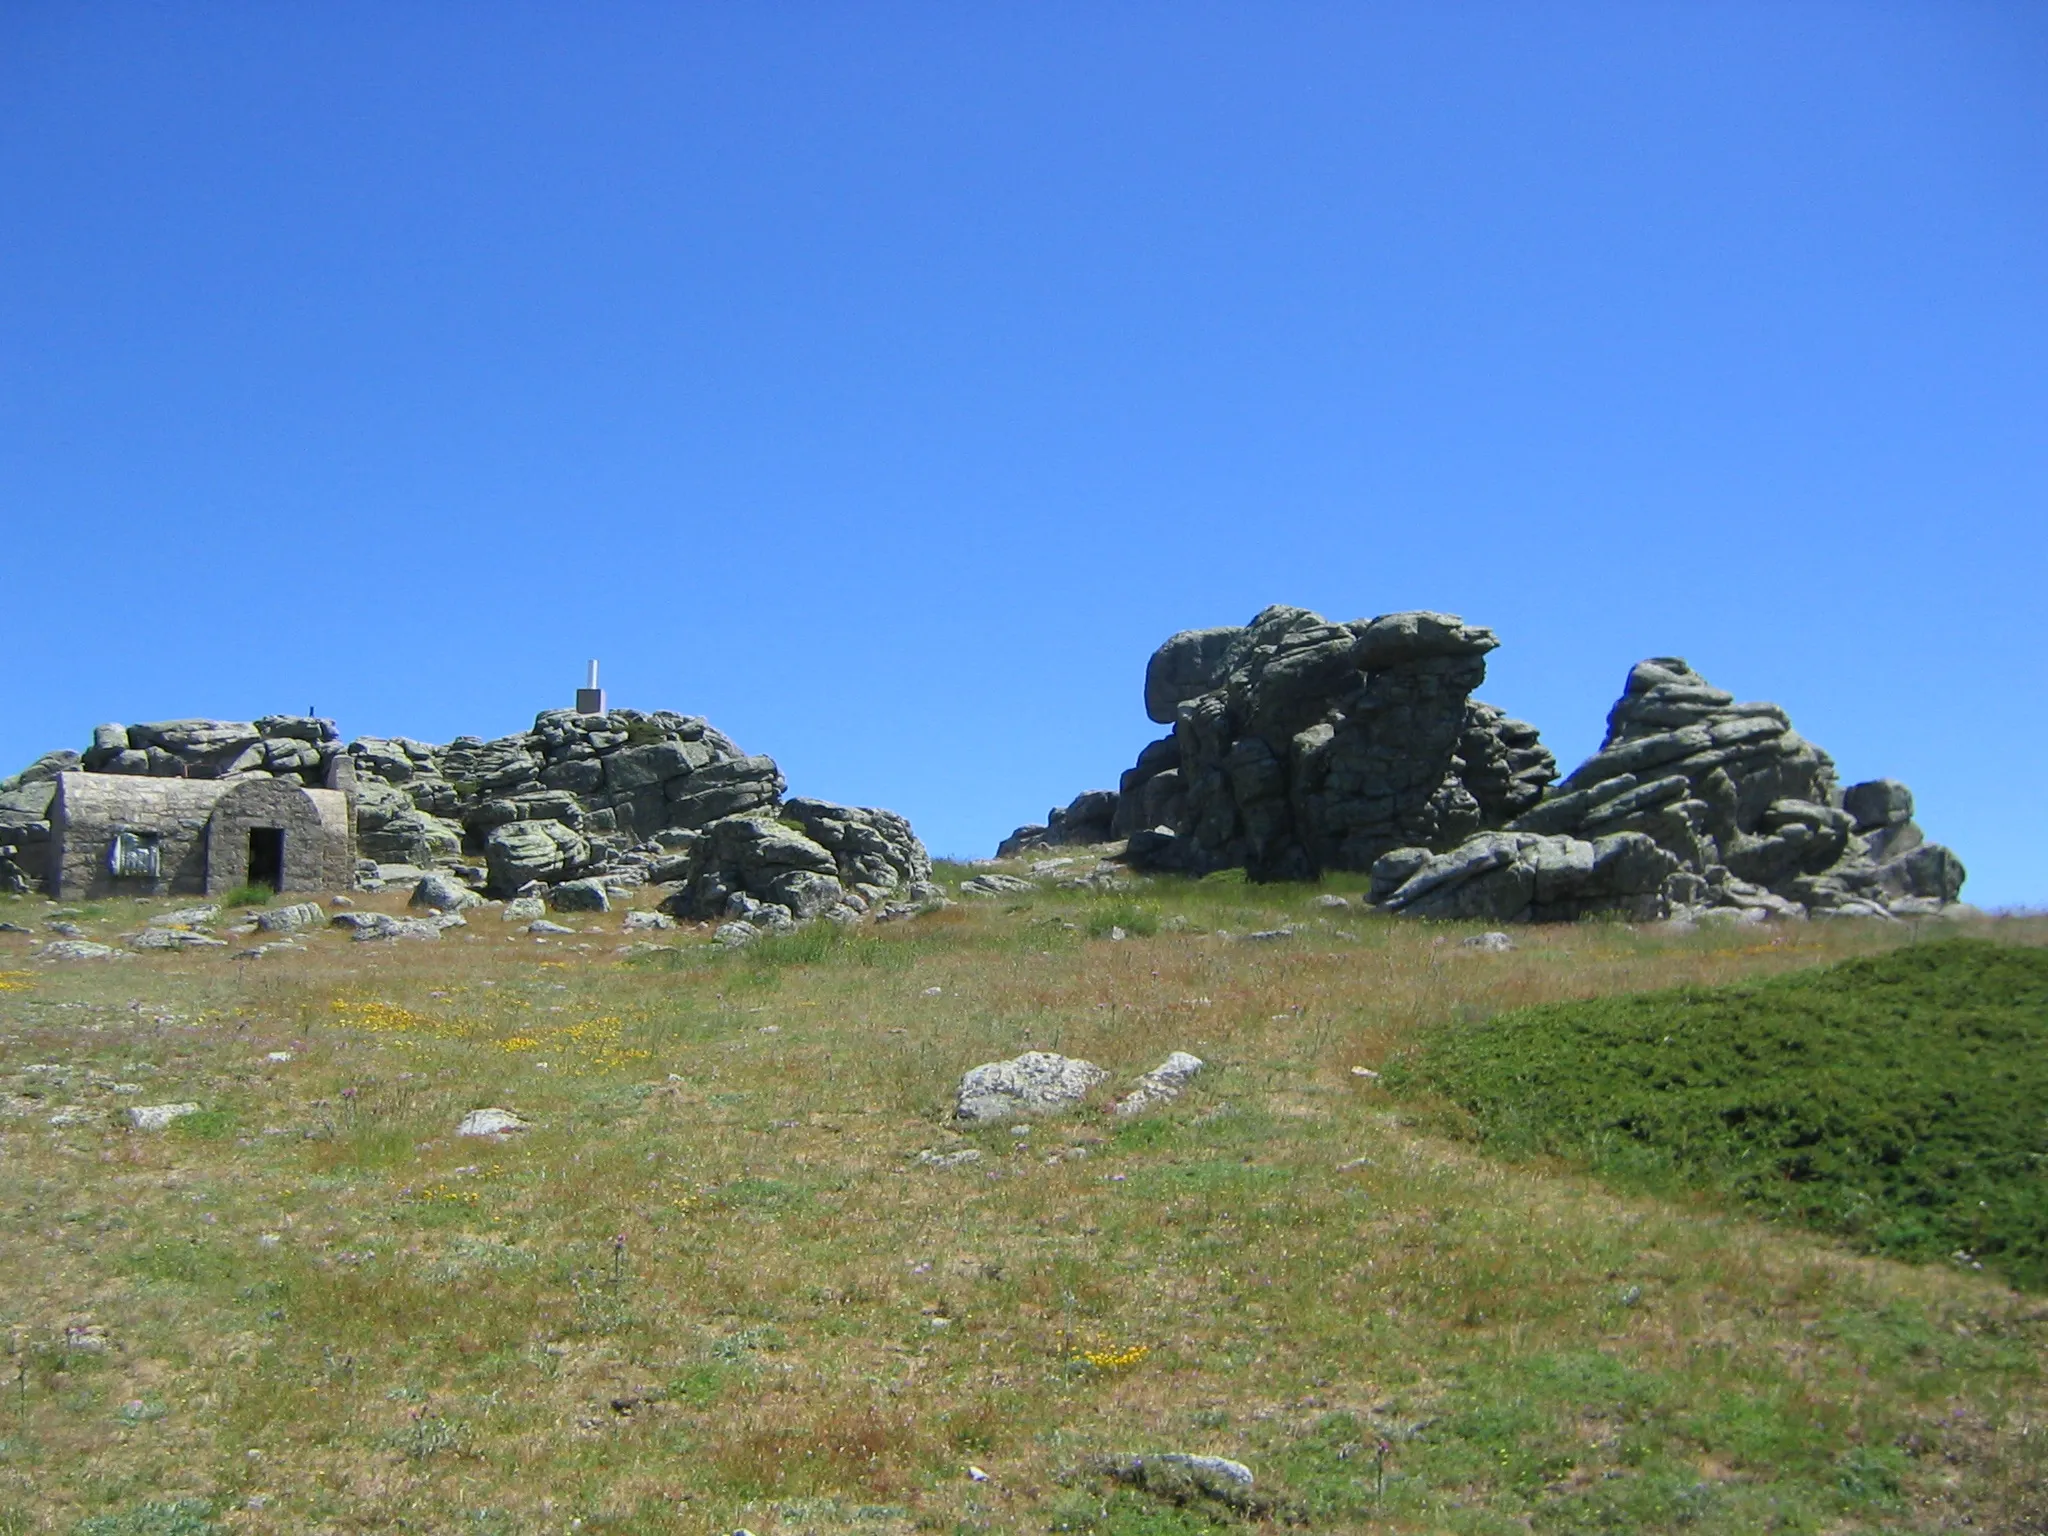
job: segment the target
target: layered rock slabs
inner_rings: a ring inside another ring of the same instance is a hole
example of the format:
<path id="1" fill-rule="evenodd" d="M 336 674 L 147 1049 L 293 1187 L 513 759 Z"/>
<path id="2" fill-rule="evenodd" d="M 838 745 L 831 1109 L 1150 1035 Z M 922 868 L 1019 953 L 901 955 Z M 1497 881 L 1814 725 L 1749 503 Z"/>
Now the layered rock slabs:
<path id="1" fill-rule="evenodd" d="M 1474 698 L 1496 636 L 1451 615 L 1417 611 L 1340 624 L 1299 608 L 1273 607 L 1246 626 L 1182 632 L 1153 654 L 1144 678 L 1147 714 L 1174 731 L 1145 748 L 1116 791 L 1092 791 L 1005 841 L 1005 853 L 1057 843 L 1128 839 L 1125 859 L 1141 867 L 1199 873 L 1240 866 L 1254 879 L 1301 879 L 1332 869 L 1371 870 L 1373 900 L 1393 912 L 1502 921 L 1560 921 L 1603 912 L 1629 916 L 1922 915 L 1955 904 L 1965 875 L 1960 859 L 1919 832 L 1906 786 L 1886 779 L 1841 788 L 1830 757 L 1798 735 L 1778 705 L 1740 703 L 1676 658 L 1651 658 L 1632 669 L 1599 751 L 1561 782 L 1536 729 Z"/>
<path id="2" fill-rule="evenodd" d="M 1881 917 L 1934 914 L 1957 902 L 1966 872 L 1953 851 L 1927 841 L 1913 820 L 1912 793 L 1893 779 L 1841 787 L 1829 755 L 1799 735 L 1776 704 L 1738 702 L 1676 657 L 1645 660 L 1632 669 L 1600 749 L 1545 797 L 1502 827 L 1437 854 L 1422 846 L 1393 851 L 1373 865 L 1373 896 L 1390 909 L 1431 916 L 1546 921 L 1610 910 L 1634 917 L 1832 915 Z"/>

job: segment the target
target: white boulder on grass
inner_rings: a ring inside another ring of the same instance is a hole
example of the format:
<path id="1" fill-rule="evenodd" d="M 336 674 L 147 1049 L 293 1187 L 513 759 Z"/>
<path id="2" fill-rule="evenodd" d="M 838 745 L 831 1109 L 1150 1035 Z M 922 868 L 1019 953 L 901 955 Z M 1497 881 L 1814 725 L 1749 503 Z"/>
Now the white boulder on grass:
<path id="1" fill-rule="evenodd" d="M 1115 1105 L 1115 1112 L 1120 1115 L 1136 1114 L 1147 1108 L 1176 1099 L 1182 1090 L 1206 1065 L 1201 1059 L 1187 1052 L 1175 1051 L 1158 1066 L 1140 1077 L 1132 1092 Z"/>
<path id="2" fill-rule="evenodd" d="M 113 956 L 116 951 L 110 946 L 90 941 L 64 939 L 45 944 L 35 952 L 35 958 L 42 960 L 71 960 L 104 959 Z"/>
<path id="3" fill-rule="evenodd" d="M 138 1131 L 155 1132 L 164 1130 L 175 1120 L 200 1112 L 200 1104 L 190 1102 L 140 1106 L 131 1106 L 126 1113 L 132 1127 Z"/>
<path id="4" fill-rule="evenodd" d="M 1032 1051 L 1010 1060 L 983 1064 L 966 1073 L 957 1087 L 955 1118 L 967 1122 L 992 1123 L 1018 1116 L 1059 1112 L 1081 1101 L 1092 1088 L 1107 1078 L 1108 1072 L 1090 1062 L 1053 1053 Z"/>
<path id="5" fill-rule="evenodd" d="M 513 1112 L 499 1107 L 488 1107 L 472 1111 L 465 1115 L 457 1127 L 457 1134 L 462 1136 L 503 1138 L 515 1132 L 529 1129 L 531 1125 Z"/>

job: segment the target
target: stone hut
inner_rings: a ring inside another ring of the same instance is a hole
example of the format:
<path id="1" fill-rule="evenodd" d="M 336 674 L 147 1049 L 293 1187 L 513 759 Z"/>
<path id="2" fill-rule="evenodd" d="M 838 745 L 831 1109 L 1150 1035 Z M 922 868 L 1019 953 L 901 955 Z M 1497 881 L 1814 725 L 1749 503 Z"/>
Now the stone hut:
<path id="1" fill-rule="evenodd" d="M 49 894 L 65 898 L 112 895 L 217 894 L 244 884 L 267 885 L 277 890 L 346 890 L 353 884 L 355 848 L 353 797 L 346 782 L 318 789 L 282 777 L 210 780 L 64 771 L 59 775 L 50 813 Z"/>

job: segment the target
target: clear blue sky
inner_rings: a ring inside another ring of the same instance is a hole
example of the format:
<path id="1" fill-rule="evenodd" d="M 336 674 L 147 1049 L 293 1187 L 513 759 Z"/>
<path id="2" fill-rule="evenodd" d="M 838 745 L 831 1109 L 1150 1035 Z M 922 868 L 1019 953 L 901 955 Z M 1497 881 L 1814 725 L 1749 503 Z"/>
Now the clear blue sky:
<path id="1" fill-rule="evenodd" d="M 7 4 L 0 11 L 0 557 L 9 629 L 0 703 L 0 772 L 111 721 L 319 708 L 350 734 L 504 734 L 570 698 L 586 656 L 601 656 L 615 703 L 695 711 L 783 765 L 797 791 L 907 812 L 937 852 L 973 854 L 1082 788 L 1112 783 L 1146 739 L 1141 666 L 1166 634 L 1291 601 L 1343 618 L 1434 606 L 1501 634 L 1484 696 L 1538 723 L 1566 767 L 1588 751 L 1633 660 L 1678 653 L 1742 697 L 1778 699 L 1849 776 L 1907 779 L 1929 832 L 1962 852 L 1981 903 L 2048 905 L 2043 598 L 2048 494 L 2048 8 L 2034 3 L 1206 4 Z"/>

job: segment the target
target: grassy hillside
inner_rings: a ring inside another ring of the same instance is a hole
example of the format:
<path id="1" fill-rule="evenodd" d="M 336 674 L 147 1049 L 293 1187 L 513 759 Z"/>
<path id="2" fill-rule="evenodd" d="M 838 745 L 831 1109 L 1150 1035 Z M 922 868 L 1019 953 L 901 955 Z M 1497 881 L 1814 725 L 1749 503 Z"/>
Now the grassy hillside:
<path id="1" fill-rule="evenodd" d="M 1118 1536 L 1242 1528 L 1248 1518 L 1203 1500 L 1187 1507 L 1101 1477 L 1099 1456 L 1169 1450 L 1232 1457 L 1253 1467 L 1267 1518 L 1338 1532 L 2034 1530 L 2047 1515 L 2043 1305 L 1984 1271 L 1860 1256 L 1827 1238 L 1484 1151 L 1433 1131 L 1367 1073 L 1447 1025 L 1550 1004 L 1821 975 L 1843 960 L 1914 965 L 1904 930 L 1851 923 L 1697 935 L 1597 924 L 1522 934 L 1508 955 L 1461 948 L 1463 931 L 1315 906 L 1316 891 L 1161 881 L 1125 892 L 1047 891 L 848 935 L 821 929 L 730 955 L 688 930 L 638 952 L 618 913 L 564 919 L 581 933 L 541 940 L 485 911 L 438 943 L 358 944 L 320 932 L 301 951 L 241 960 L 233 949 L 49 966 L 0 937 L 0 1534 L 229 1532 L 1096 1532 Z M 1087 1056 L 1112 1074 L 1090 1106 L 1018 1134 L 946 1123 L 960 1072 L 1029 1047 Z M 1182 1099 L 1132 1120 L 1106 1114 L 1108 1097 L 1177 1048 L 1211 1064 Z M 1983 922 L 1984 974 L 2032 962 L 2044 924 Z M 463 1114 L 512 1107 L 533 1127 L 500 1143 L 454 1135 Z M 95 939 L 136 931 L 143 909 L 106 903 L 71 919 Z M 156 1135 L 125 1127 L 126 1107 L 188 1101 L 201 1111 Z M 0 901 L 0 918 L 39 927 L 48 905 Z"/>
<path id="2" fill-rule="evenodd" d="M 1673 991 L 1524 1009 L 1431 1035 L 1393 1074 L 1392 1083 L 1437 1091 L 1468 1111 L 1486 1147 L 1497 1152 L 1561 1152 L 1645 1188 L 1703 1187 L 1762 1211 L 1850 1235 L 1875 1253 L 1984 1265 L 2035 1291 L 2048 1287 L 2048 951 L 1953 938 L 1751 985 Z"/>

